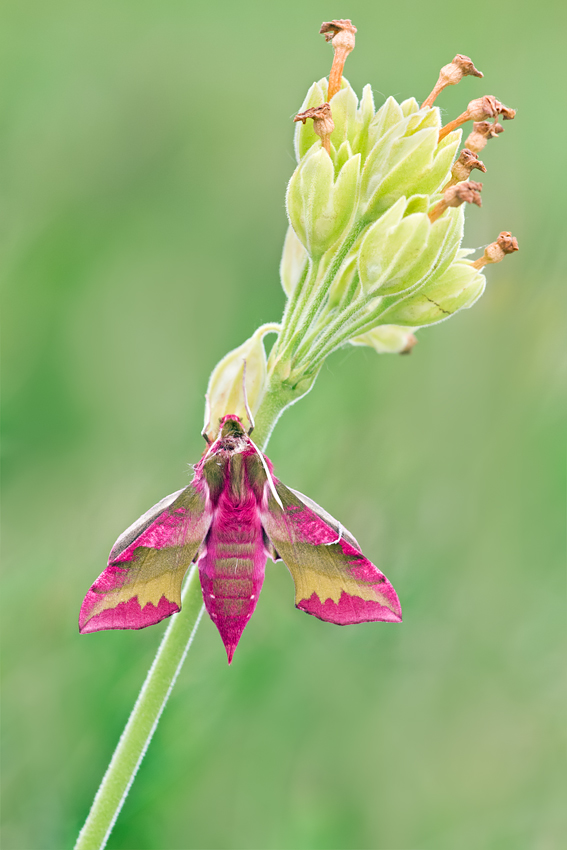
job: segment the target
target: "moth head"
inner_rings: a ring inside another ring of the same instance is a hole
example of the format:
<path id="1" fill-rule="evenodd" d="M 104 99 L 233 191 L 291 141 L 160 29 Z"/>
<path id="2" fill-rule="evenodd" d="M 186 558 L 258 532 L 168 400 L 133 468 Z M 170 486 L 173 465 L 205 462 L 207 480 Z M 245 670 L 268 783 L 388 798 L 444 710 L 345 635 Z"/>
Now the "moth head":
<path id="1" fill-rule="evenodd" d="M 230 414 L 223 417 L 220 421 L 220 438 L 225 439 L 228 437 L 245 437 L 246 432 L 239 417 L 233 414 Z"/>

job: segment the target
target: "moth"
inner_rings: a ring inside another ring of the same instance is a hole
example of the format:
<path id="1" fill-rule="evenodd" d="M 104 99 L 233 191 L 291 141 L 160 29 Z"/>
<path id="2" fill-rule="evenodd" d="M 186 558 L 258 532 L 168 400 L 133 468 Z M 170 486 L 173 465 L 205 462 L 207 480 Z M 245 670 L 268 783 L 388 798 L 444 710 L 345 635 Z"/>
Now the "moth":
<path id="1" fill-rule="evenodd" d="M 110 629 L 139 629 L 156 623 L 180 610 L 182 581 L 190 565 L 197 561 L 205 607 L 220 633 L 230 665 L 238 642 L 258 602 L 268 557 L 285 563 L 294 579 L 296 608 L 328 622 L 343 625 L 371 621 L 401 622 L 401 609 L 397 594 L 385 575 L 364 556 L 356 539 L 329 514 L 309 498 L 281 483 L 273 474 L 272 463 L 259 450 L 237 416 L 228 414 L 221 420 L 219 437 L 208 446 L 189 485 L 158 502 L 119 537 L 110 553 L 108 565 L 89 590 L 81 607 L 79 626 L 81 633 Z"/>

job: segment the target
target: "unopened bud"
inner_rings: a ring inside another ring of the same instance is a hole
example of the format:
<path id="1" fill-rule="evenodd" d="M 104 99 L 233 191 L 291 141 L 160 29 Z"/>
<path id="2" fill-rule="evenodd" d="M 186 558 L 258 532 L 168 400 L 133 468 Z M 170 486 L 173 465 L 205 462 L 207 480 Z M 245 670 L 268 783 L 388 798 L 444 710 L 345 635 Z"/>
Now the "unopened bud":
<path id="1" fill-rule="evenodd" d="M 465 203 L 472 203 L 480 207 L 482 205 L 480 194 L 483 184 L 475 181 L 465 181 L 457 184 L 446 189 L 443 197 L 432 209 L 428 214 L 431 222 L 436 221 L 443 212 L 449 207 L 457 207 Z"/>
<path id="2" fill-rule="evenodd" d="M 470 58 L 461 54 L 457 54 L 452 61 L 441 69 L 438 80 L 431 93 L 423 103 L 421 108 L 428 108 L 432 106 L 436 98 L 441 91 L 448 86 L 458 84 L 464 76 L 472 75 L 478 77 L 483 77 L 482 72 L 478 71 Z"/>
<path id="3" fill-rule="evenodd" d="M 327 102 L 319 106 L 313 107 L 306 110 L 304 112 L 298 113 L 294 119 L 294 123 L 301 121 L 304 125 L 308 119 L 312 119 L 314 132 L 321 138 L 322 145 L 330 155 L 330 136 L 335 128 L 329 103 Z"/>
<path id="4" fill-rule="evenodd" d="M 279 331 L 279 325 L 267 324 L 262 326 L 243 344 L 229 353 L 217 364 L 210 377 L 207 393 L 208 405 L 208 415 L 204 430 L 210 440 L 214 440 L 218 434 L 219 421 L 227 414 L 235 414 L 243 421 L 249 421 L 247 407 L 254 416 L 264 396 L 267 376 L 266 354 L 264 350 L 263 339 L 266 334 Z"/>
<path id="5" fill-rule="evenodd" d="M 340 90 L 343 69 L 346 59 L 349 54 L 355 48 L 355 35 L 357 31 L 350 19 L 339 19 L 328 22 L 324 22 L 321 26 L 319 34 L 323 34 L 327 42 L 332 42 L 334 49 L 334 57 L 332 67 L 329 76 L 328 91 L 327 100 L 330 101 L 335 94 Z"/>
<path id="6" fill-rule="evenodd" d="M 486 145 L 490 138 L 494 138 L 504 131 L 503 127 L 499 122 L 491 123 L 487 121 L 474 122 L 472 131 L 467 138 L 465 142 L 466 147 L 475 153 L 480 152 Z"/>
<path id="7" fill-rule="evenodd" d="M 477 122 L 481 122 L 491 118 L 495 120 L 499 116 L 506 120 L 510 120 L 515 117 L 516 111 L 506 106 L 492 96 L 489 95 L 470 101 L 466 111 L 443 127 L 440 131 L 439 136 L 439 142 L 451 132 L 466 122 L 470 120 Z"/>
<path id="8" fill-rule="evenodd" d="M 486 168 L 484 164 L 472 150 L 464 148 L 455 162 L 451 171 L 452 177 L 445 189 L 449 188 L 459 182 L 468 180 L 469 175 L 474 168 L 486 173 Z"/>
<path id="9" fill-rule="evenodd" d="M 485 282 L 484 276 L 468 263 L 461 260 L 453 263 L 441 277 L 404 299 L 395 304 L 382 314 L 383 320 L 414 329 L 445 320 L 458 311 L 470 307 L 478 299 L 484 290 Z"/>
<path id="10" fill-rule="evenodd" d="M 348 225 L 358 202 L 358 190 L 360 167 L 360 154 L 353 155 L 343 166 L 335 180 L 334 165 L 329 155 L 323 150 L 319 149 L 309 153 L 304 157 L 296 169 L 289 183 L 286 197 L 289 220 L 300 240 L 312 258 L 321 257 L 340 237 Z"/>
<path id="11" fill-rule="evenodd" d="M 510 232 L 501 232 L 497 240 L 486 247 L 483 256 L 472 263 L 472 267 L 476 269 L 481 269 L 486 265 L 501 262 L 506 255 L 519 250 L 518 241 Z"/>

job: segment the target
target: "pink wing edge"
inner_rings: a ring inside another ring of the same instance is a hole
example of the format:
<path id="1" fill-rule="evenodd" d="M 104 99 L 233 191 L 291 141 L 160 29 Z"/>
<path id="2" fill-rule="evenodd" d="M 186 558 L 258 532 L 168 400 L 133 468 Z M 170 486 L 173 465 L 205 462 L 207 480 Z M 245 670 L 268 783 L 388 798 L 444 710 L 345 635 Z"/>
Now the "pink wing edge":
<path id="1" fill-rule="evenodd" d="M 79 632 L 83 634 L 112 629 L 138 630 L 157 623 L 180 610 L 179 605 L 162 595 L 157 605 L 150 602 L 141 607 L 135 594 L 131 598 L 90 617 L 92 610 L 100 601 L 102 595 L 119 589 L 123 586 L 129 571 L 128 566 L 120 566 L 133 560 L 136 549 L 141 546 L 158 550 L 166 547 L 182 534 L 188 513 L 182 506 L 171 513 L 166 509 L 188 488 L 183 488 L 163 499 L 147 511 L 118 538 L 110 553 L 108 565 L 89 589 L 82 603 L 79 616 Z"/>
<path id="2" fill-rule="evenodd" d="M 295 547 L 292 536 L 293 532 L 299 544 L 323 545 L 338 544 L 347 559 L 349 572 L 353 579 L 370 586 L 385 597 L 389 604 L 383 605 L 376 601 L 364 599 L 360 596 L 350 594 L 343 590 L 337 602 L 330 598 L 321 600 L 315 591 L 308 598 L 302 599 L 296 604 L 297 608 L 324 621 L 339 625 L 347 625 L 376 621 L 397 623 L 402 621 L 402 611 L 398 596 L 393 586 L 384 574 L 362 553 L 355 538 L 346 530 L 341 535 L 341 527 L 338 522 L 312 500 L 295 490 L 290 491 L 302 502 L 303 508 L 291 505 L 287 506 L 286 524 L 291 545 Z M 282 483 L 276 480 L 276 488 Z M 271 541 L 276 549 L 278 543 Z"/>

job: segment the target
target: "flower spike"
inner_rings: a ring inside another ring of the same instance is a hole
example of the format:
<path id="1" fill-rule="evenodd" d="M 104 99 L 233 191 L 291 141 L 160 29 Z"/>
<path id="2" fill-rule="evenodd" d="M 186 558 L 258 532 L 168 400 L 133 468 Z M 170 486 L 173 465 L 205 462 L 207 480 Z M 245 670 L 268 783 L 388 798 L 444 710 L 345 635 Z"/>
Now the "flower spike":
<path id="1" fill-rule="evenodd" d="M 480 207 L 481 203 L 480 193 L 482 190 L 482 183 L 471 181 L 465 181 L 452 186 L 445 190 L 443 198 L 432 208 L 428 214 L 429 218 L 432 223 L 436 221 L 448 207 L 457 207 L 465 203 L 472 203 Z"/>
<path id="2" fill-rule="evenodd" d="M 470 174 L 473 169 L 477 169 L 485 173 L 487 169 L 484 164 L 472 150 L 464 148 L 455 162 L 451 171 L 452 177 L 444 188 L 446 189 L 460 182 L 468 180 Z"/>
<path id="3" fill-rule="evenodd" d="M 489 139 L 497 137 L 500 133 L 504 132 L 503 126 L 497 122 L 491 123 L 487 121 L 483 121 L 473 123 L 473 130 L 467 138 L 465 142 L 466 147 L 475 153 L 479 153 L 486 145 Z"/>
<path id="4" fill-rule="evenodd" d="M 473 267 L 478 270 L 482 268 L 486 265 L 501 262 L 506 255 L 519 250 L 518 241 L 510 232 L 501 232 L 497 240 L 486 247 L 483 256 L 472 263 Z"/>
<path id="5" fill-rule="evenodd" d="M 335 125 L 333 121 L 331 108 L 328 102 L 319 106 L 310 108 L 296 115 L 293 123 L 301 121 L 304 125 L 308 119 L 313 119 L 313 127 L 314 131 L 321 139 L 323 148 L 330 154 L 330 136 L 335 129 Z"/>
<path id="6" fill-rule="evenodd" d="M 448 86 L 458 84 L 464 76 L 470 75 L 482 78 L 484 75 L 474 65 L 471 59 L 467 56 L 457 53 L 452 62 L 442 67 L 438 80 L 430 94 L 422 104 L 422 108 L 430 108 L 433 104 L 439 94 Z"/>
<path id="7" fill-rule="evenodd" d="M 350 19 L 339 19 L 328 22 L 324 22 L 321 26 L 319 34 L 323 34 L 327 42 L 332 42 L 334 49 L 334 57 L 332 67 L 329 75 L 328 92 L 327 101 L 330 101 L 335 94 L 340 90 L 343 69 L 346 59 L 355 46 L 355 36 L 357 29 L 352 23 Z"/>
<path id="8" fill-rule="evenodd" d="M 496 119 L 500 116 L 505 120 L 511 120 L 515 117 L 516 111 L 506 106 L 491 95 L 488 95 L 483 97 L 470 101 L 466 110 L 462 114 L 442 128 L 439 133 L 439 142 L 448 135 L 448 134 L 470 120 L 477 122 L 481 122 L 491 118 Z"/>

